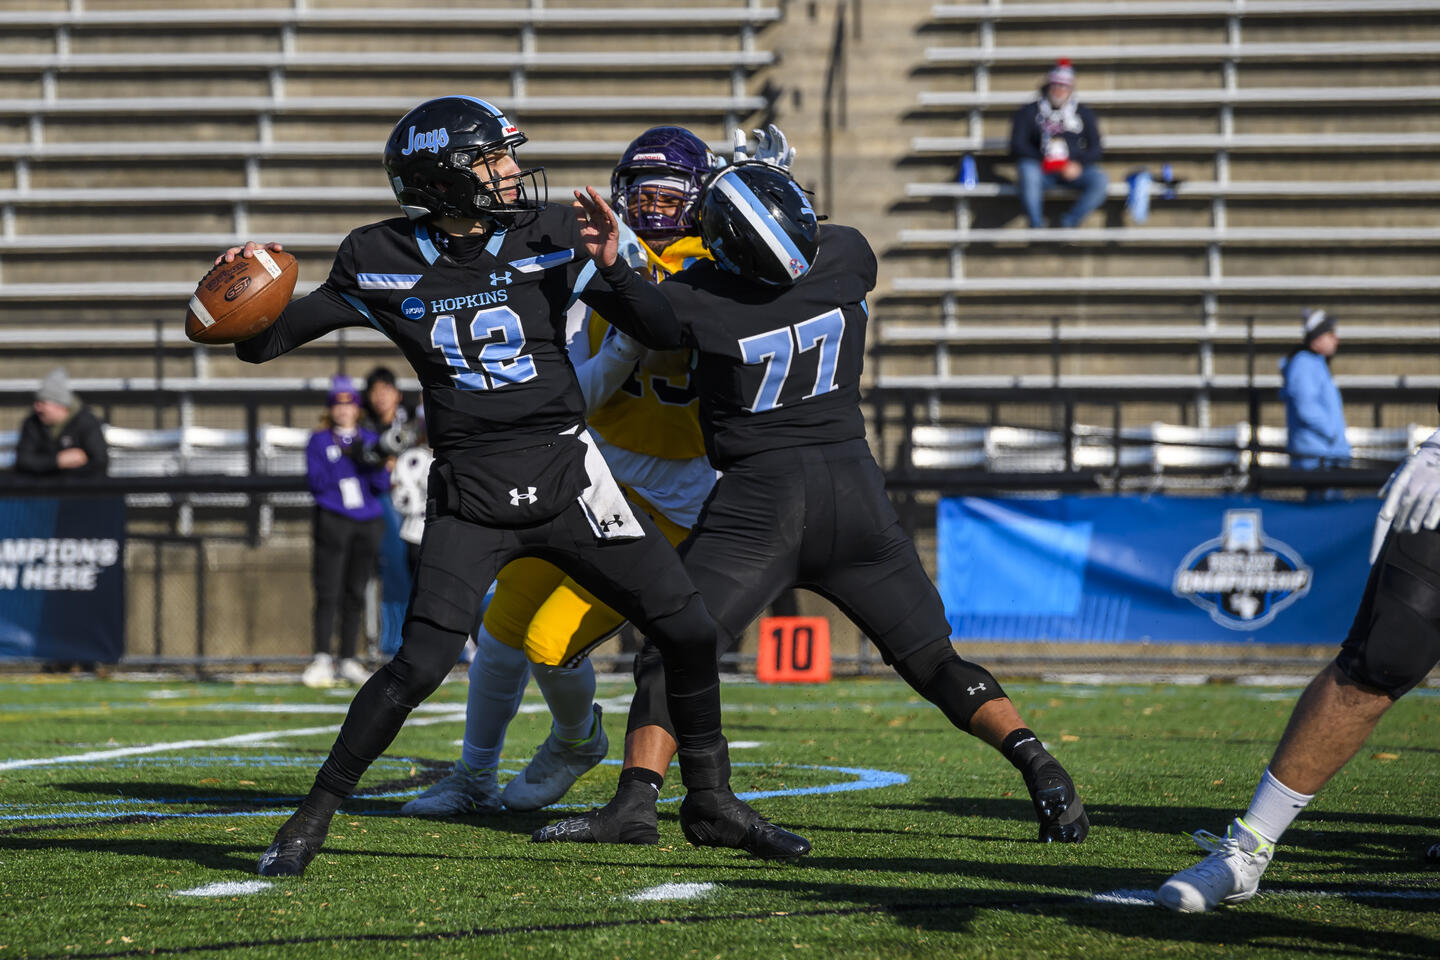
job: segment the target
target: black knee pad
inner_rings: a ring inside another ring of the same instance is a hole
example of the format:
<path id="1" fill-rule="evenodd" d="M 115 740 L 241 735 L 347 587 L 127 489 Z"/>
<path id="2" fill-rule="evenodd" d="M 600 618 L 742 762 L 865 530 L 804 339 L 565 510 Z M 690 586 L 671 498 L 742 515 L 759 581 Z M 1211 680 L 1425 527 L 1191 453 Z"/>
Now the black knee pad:
<path id="1" fill-rule="evenodd" d="M 652 642 L 646 641 L 635 657 L 633 671 L 636 684 L 636 691 L 631 703 L 627 723 L 627 735 L 647 726 L 660 726 L 674 739 L 675 733 L 668 709 L 663 660 L 658 647 Z"/>
<path id="2" fill-rule="evenodd" d="M 385 696 L 396 704 L 410 711 L 437 689 L 456 664 L 468 635 L 410 616 L 402 626 L 402 644 L 392 660 L 380 669 L 386 675 Z"/>
<path id="3" fill-rule="evenodd" d="M 983 667 L 959 658 L 948 639 L 938 639 L 895 662 L 894 667 L 903 679 L 929 701 L 937 705 L 951 722 L 960 729 L 969 732 L 971 719 L 983 704 L 1007 697 L 998 681 Z"/>
<path id="4" fill-rule="evenodd" d="M 656 618 L 643 627 L 647 639 L 669 655 L 672 649 L 682 652 L 682 656 L 703 654 L 714 659 L 719 638 L 719 628 L 697 592 L 690 596 L 682 607 L 676 611 Z"/>

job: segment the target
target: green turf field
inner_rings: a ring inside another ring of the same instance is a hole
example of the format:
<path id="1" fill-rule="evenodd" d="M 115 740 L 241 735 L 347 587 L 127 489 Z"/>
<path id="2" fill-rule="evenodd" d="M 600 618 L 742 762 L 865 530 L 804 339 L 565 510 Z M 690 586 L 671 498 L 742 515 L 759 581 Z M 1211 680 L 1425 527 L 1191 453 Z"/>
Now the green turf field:
<path id="1" fill-rule="evenodd" d="M 458 751 L 465 684 L 449 683 L 418 712 L 334 823 L 330 840 L 305 877 L 208 896 L 185 892 L 224 883 L 260 885 L 253 866 L 279 824 L 309 784 L 348 703 L 349 691 L 312 692 L 296 686 L 5 678 L 0 690 L 0 958 L 148 956 L 304 957 L 375 956 L 572 958 L 853 957 L 1440 957 L 1440 873 L 1419 857 L 1440 835 L 1440 690 L 1422 690 L 1397 704 L 1367 747 L 1288 833 L 1258 898 L 1246 907 L 1203 916 L 1177 916 L 1145 902 L 1161 880 L 1198 857 L 1183 831 L 1222 828 L 1245 805 L 1297 691 L 1238 687 L 1009 685 L 1021 711 L 1073 773 L 1091 814 L 1091 839 L 1079 847 L 1037 845 L 1031 807 L 1018 775 L 996 754 L 957 732 L 898 681 L 841 681 L 818 689 L 728 685 L 726 731 L 734 744 L 736 790 L 788 793 L 752 801 L 764 814 L 811 837 L 815 852 L 798 865 L 766 864 L 729 851 L 691 849 L 681 838 L 673 804 L 662 806 L 660 848 L 531 845 L 528 834 L 552 817 L 542 812 L 436 823 L 397 818 L 398 806 L 441 772 Z M 507 743 L 508 769 L 517 771 L 547 729 L 537 701 L 528 699 Z M 618 760 L 627 684 L 602 682 L 614 759 Z M 586 806 L 608 798 L 617 767 L 604 765 L 582 780 L 570 798 Z"/>

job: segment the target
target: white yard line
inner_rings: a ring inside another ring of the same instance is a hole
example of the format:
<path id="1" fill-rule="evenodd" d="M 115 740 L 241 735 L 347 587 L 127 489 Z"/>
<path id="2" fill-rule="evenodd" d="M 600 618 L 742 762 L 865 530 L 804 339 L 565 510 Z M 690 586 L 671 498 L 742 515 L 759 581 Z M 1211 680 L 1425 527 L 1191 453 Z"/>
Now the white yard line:
<path id="1" fill-rule="evenodd" d="M 703 882 L 701 883 L 667 883 L 645 889 L 628 896 L 627 899 L 636 902 L 672 901 L 697 899 L 705 896 L 718 887 L 715 883 Z"/>
<path id="2" fill-rule="evenodd" d="M 218 897 L 226 897 L 253 894 L 271 888 L 273 884 L 265 881 L 251 880 L 240 881 L 215 882 L 198 887 L 174 892 L 173 896 Z"/>
<path id="3" fill-rule="evenodd" d="M 0 770 L 5 770 L 61 764 L 84 763 L 123 757 L 222 746 L 245 745 L 276 740 L 336 733 L 340 729 L 338 724 L 277 731 L 270 730 L 205 740 L 188 740 L 167 742 L 43 758 L 30 758 L 0 761 Z M 409 726 L 425 726 L 438 723 L 464 721 L 464 711 L 433 717 L 423 717 L 409 721 Z"/>
<path id="4" fill-rule="evenodd" d="M 51 757 L 15 759 L 0 761 L 0 771 L 63 764 L 85 763 L 131 756 L 224 746 L 252 746 L 277 740 L 336 733 L 339 729 L 339 724 L 284 730 L 268 730 L 205 740 L 185 740 L 124 747 Z M 218 704 L 206 709 L 253 713 L 346 713 L 349 705 L 298 705 L 292 708 L 281 705 L 248 703 L 228 705 Z M 463 722 L 465 718 L 464 706 L 457 704 L 422 704 L 416 711 L 435 715 L 408 719 L 407 726 L 413 727 L 444 723 Z M 596 701 L 605 709 L 616 713 L 627 708 L 631 698 L 628 694 Z M 521 707 L 522 712 L 531 713 L 545 710 L 544 704 L 528 704 Z"/>

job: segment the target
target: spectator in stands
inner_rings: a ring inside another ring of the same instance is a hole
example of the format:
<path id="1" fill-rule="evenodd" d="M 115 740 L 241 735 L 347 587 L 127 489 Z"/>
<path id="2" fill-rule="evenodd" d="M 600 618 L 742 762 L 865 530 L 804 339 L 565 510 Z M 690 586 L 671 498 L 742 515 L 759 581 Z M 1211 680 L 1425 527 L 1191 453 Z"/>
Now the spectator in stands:
<path id="1" fill-rule="evenodd" d="M 361 426 L 377 435 L 379 449 L 392 476 L 392 496 L 382 498 L 383 533 L 378 554 L 381 596 L 380 607 L 380 653 L 391 656 L 400 648 L 401 630 L 411 590 L 413 570 L 418 559 L 418 547 L 412 550 L 402 535 L 403 518 L 396 504 L 401 492 L 395 489 L 397 458 L 417 444 L 416 429 L 418 425 L 412 410 L 405 405 L 393 371 L 386 366 L 377 366 L 367 374 Z"/>
<path id="2" fill-rule="evenodd" d="M 1330 359 L 1337 352 L 1339 340 L 1333 316 L 1319 309 L 1306 311 L 1303 321 L 1301 345 L 1280 362 L 1283 379 L 1281 394 L 1286 403 L 1287 445 L 1292 467 L 1303 469 L 1325 469 L 1347 464 L 1351 456 L 1340 393 L 1329 370 Z"/>
<path id="3" fill-rule="evenodd" d="M 389 367 L 377 366 L 367 374 L 361 426 L 382 438 L 381 448 L 391 460 L 405 449 L 415 444 L 415 412 L 405 404 L 394 373 Z M 392 439 L 383 439 L 386 432 L 392 432 Z"/>
<path id="4" fill-rule="evenodd" d="M 305 685 L 315 687 L 328 686 L 337 679 L 361 685 L 370 674 L 354 656 L 364 605 L 364 590 L 374 573 L 384 525 L 380 498 L 389 491 L 389 474 L 376 447 L 378 436 L 360 426 L 360 390 L 347 376 L 335 376 L 328 397 L 328 414 L 307 445 L 307 478 L 315 502 L 312 569 L 314 592 L 314 658 L 301 675 Z M 338 612 L 340 635 L 338 667 L 331 653 L 331 642 Z"/>
<path id="5" fill-rule="evenodd" d="M 105 476 L 108 464 L 108 453 L 101 423 L 80 401 L 71 389 L 64 368 L 56 368 L 45 377 L 36 393 L 32 413 L 22 422 L 17 443 L 15 468 L 18 473 L 51 477 L 60 481 Z"/>
<path id="6" fill-rule="evenodd" d="M 1042 203 L 1044 190 L 1059 187 L 1077 191 L 1079 195 L 1069 211 L 1060 218 L 1059 227 L 1073 228 L 1105 201 L 1108 178 L 1098 164 L 1102 152 L 1101 135 L 1094 112 L 1074 99 L 1075 73 L 1070 61 L 1061 59 L 1047 75 L 1038 99 L 1020 108 L 1012 119 L 1011 154 L 1017 165 L 1018 187 L 1022 208 L 1032 228 L 1043 227 Z"/>

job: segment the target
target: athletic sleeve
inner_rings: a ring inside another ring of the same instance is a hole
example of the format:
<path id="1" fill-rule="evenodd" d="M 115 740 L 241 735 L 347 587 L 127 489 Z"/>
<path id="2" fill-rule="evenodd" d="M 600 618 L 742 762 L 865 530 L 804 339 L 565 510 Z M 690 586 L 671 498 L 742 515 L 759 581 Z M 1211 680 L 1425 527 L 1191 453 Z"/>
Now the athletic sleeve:
<path id="1" fill-rule="evenodd" d="M 611 326 L 607 331 L 599 350 L 592 356 L 574 365 L 586 406 L 586 417 L 591 416 L 612 397 L 630 375 L 643 354 L 643 348 Z"/>
<path id="2" fill-rule="evenodd" d="M 299 346 L 344 327 L 367 326 L 370 322 L 360 309 L 361 304 L 353 266 L 352 237 L 347 237 L 338 251 L 329 276 L 323 284 L 309 294 L 291 302 L 269 328 L 248 340 L 235 344 L 236 356 L 243 361 L 258 364 L 282 355 Z"/>
<path id="3" fill-rule="evenodd" d="M 659 350 L 675 349 L 682 345 L 682 328 L 674 310 L 658 286 L 641 277 L 621 258 L 608 267 L 596 265 L 595 277 L 579 293 L 580 299 L 601 314 L 613 326 L 651 348 Z"/>

